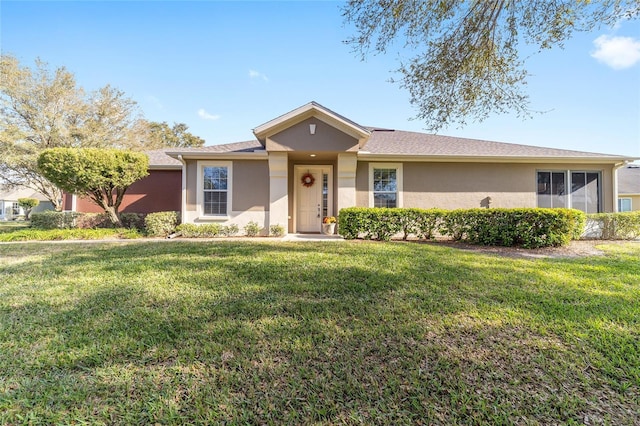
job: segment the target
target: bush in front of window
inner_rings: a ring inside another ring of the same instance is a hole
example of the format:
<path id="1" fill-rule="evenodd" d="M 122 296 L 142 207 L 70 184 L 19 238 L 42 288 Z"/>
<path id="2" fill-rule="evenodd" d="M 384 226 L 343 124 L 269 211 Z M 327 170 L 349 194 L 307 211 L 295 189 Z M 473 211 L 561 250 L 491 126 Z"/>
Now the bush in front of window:
<path id="1" fill-rule="evenodd" d="M 148 214 L 145 218 L 145 228 L 147 236 L 158 237 L 165 237 L 175 232 L 177 226 L 179 221 L 179 212 L 175 211 L 165 211 L 163 212 L 157 212 Z"/>
<path id="2" fill-rule="evenodd" d="M 395 236 L 402 236 L 403 240 L 413 235 L 418 238 L 432 239 L 437 235 L 476 244 L 508 246 L 518 245 L 527 248 L 564 245 L 573 239 L 578 239 L 584 230 L 585 216 L 583 212 L 572 209 L 549 209 L 533 208 L 511 209 L 464 209 L 449 211 L 436 209 L 378 208 L 347 208 L 341 210 L 339 216 L 339 232 L 346 239 L 360 238 L 382 240 L 388 240 Z"/>
<path id="3" fill-rule="evenodd" d="M 200 225 L 191 223 L 185 223 L 177 226 L 176 230 L 182 237 L 191 238 L 211 238 L 218 237 L 221 233 L 221 225 L 217 224 L 204 224 Z"/>
<path id="4" fill-rule="evenodd" d="M 607 240 L 632 240 L 640 238 L 640 211 L 632 212 L 602 213 L 587 215 L 590 228 L 597 227 L 599 232 L 592 234 L 587 238 L 593 238 Z"/>

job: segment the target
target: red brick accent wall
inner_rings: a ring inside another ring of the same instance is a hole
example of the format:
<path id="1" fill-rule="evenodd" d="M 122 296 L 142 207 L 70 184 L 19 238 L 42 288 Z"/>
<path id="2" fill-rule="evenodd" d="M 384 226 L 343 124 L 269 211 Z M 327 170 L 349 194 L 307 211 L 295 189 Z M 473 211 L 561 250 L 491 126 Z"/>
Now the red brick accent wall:
<path id="1" fill-rule="evenodd" d="M 120 212 L 143 213 L 149 213 L 161 211 L 181 211 L 181 170 L 150 170 L 148 176 L 132 184 L 125 194 L 123 201 L 120 207 Z M 102 209 L 87 199 L 78 198 L 76 204 L 76 211 L 88 213 L 97 213 L 102 212 Z M 71 207 L 71 196 L 65 193 L 64 209 L 68 211 Z"/>

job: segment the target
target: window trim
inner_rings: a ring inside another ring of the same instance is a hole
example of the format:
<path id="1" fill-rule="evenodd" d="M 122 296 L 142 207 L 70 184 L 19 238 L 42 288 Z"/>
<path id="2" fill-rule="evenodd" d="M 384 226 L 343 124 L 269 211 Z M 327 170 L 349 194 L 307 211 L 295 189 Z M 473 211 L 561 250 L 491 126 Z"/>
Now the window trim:
<path id="1" fill-rule="evenodd" d="M 403 207 L 403 163 L 377 163 L 369 162 L 368 178 L 369 207 L 374 207 L 375 203 L 374 196 L 374 169 L 396 169 L 397 191 L 396 207 Z"/>
<path id="2" fill-rule="evenodd" d="M 232 161 L 197 161 L 197 195 L 196 200 L 197 204 L 198 220 L 219 221 L 228 220 L 232 211 L 233 185 L 233 174 Z M 226 214 L 214 215 L 204 213 L 204 167 L 227 167 L 227 210 Z"/>
<path id="3" fill-rule="evenodd" d="M 566 207 L 573 209 L 573 184 L 572 173 L 584 173 L 585 175 L 589 173 L 594 173 L 598 175 L 598 200 L 597 213 L 604 212 L 603 187 L 603 175 L 601 170 L 592 170 L 578 169 L 574 170 L 566 169 L 537 169 L 535 174 L 536 202 L 536 207 L 539 207 L 539 203 L 538 199 L 539 195 L 538 190 L 538 173 L 563 173 L 565 176 Z"/>

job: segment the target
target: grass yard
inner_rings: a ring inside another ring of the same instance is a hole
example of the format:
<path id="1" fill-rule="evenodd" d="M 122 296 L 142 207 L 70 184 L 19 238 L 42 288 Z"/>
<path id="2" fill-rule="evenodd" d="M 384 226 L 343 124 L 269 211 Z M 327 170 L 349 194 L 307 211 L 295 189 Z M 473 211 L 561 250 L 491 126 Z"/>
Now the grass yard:
<path id="1" fill-rule="evenodd" d="M 336 243 L 233 242 L 135 242 L 6 244 L 0 246 L 0 424 L 493 424 L 638 424 L 640 408 L 640 243 L 605 246 L 606 256 L 571 259 L 516 259 L 463 251 L 433 244 L 352 242 Z"/>

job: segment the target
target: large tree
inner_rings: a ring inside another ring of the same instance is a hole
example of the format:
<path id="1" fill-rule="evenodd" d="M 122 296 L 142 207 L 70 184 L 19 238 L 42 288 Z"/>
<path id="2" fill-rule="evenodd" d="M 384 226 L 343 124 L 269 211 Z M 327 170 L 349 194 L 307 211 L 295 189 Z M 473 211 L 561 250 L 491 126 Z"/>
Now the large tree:
<path id="1" fill-rule="evenodd" d="M 518 51 L 526 44 L 533 45 L 538 51 L 561 45 L 576 31 L 589 31 L 600 25 L 611 25 L 623 19 L 635 19 L 640 13 L 640 0 L 468 0 L 350 0 L 343 8 L 343 15 L 347 23 L 355 25 L 358 34 L 346 41 L 364 58 L 369 54 L 384 53 L 395 45 L 410 56 L 402 60 L 397 71 L 401 76 L 400 85 L 409 91 L 411 103 L 418 109 L 417 118 L 425 121 L 432 131 L 455 122 L 462 124 L 469 118 L 481 121 L 493 113 L 515 113 L 521 116 L 530 116 L 530 102 L 524 88 L 528 74 Z"/>
<path id="2" fill-rule="evenodd" d="M 173 126 L 169 126 L 166 122 L 147 122 L 149 132 L 147 142 L 148 146 L 159 147 L 157 148 L 174 147 L 203 147 L 205 140 L 188 132 L 188 126 L 183 123 L 174 123 Z"/>
<path id="3" fill-rule="evenodd" d="M 50 200 L 56 209 L 60 211 L 62 195 L 60 189 L 42 175 L 37 167 L 37 157 L 45 149 L 57 147 L 106 147 L 143 149 L 147 129 L 146 124 L 140 117 L 136 104 L 117 89 L 107 86 L 87 95 L 76 83 L 74 75 L 63 67 L 51 71 L 46 63 L 37 60 L 34 69 L 21 65 L 15 57 L 3 54 L 0 59 L 0 184 L 29 187 L 41 193 Z"/>
<path id="4" fill-rule="evenodd" d="M 113 224 L 122 226 L 119 215 L 119 209 L 125 193 L 131 184 L 148 175 L 148 157 L 144 153 L 113 149 L 85 148 L 53 148 L 42 151 L 38 158 L 37 165 L 42 174 L 50 181 L 67 192 L 86 197 L 102 208 L 108 215 Z"/>

